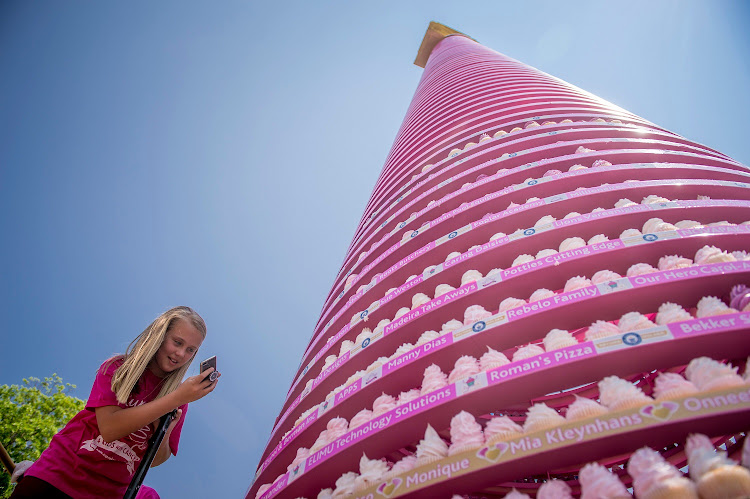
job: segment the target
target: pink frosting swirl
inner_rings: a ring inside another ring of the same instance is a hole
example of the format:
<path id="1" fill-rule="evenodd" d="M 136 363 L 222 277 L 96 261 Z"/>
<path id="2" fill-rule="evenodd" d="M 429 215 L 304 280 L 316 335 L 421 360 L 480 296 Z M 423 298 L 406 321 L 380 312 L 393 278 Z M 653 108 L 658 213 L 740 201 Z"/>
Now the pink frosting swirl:
<path id="1" fill-rule="evenodd" d="M 451 319 L 451 320 L 444 324 L 443 325 L 441 329 L 441 334 L 445 334 L 449 332 L 455 331 L 457 329 L 461 328 L 463 325 L 463 323 L 455 319 Z"/>
<path id="2" fill-rule="evenodd" d="M 660 258 L 658 263 L 658 267 L 660 271 L 672 270 L 676 270 L 682 268 L 686 268 L 692 266 L 693 264 L 692 260 L 682 257 L 678 255 L 667 255 Z"/>
<path id="3" fill-rule="evenodd" d="M 571 237 L 565 239 L 560 243 L 559 247 L 559 251 L 562 252 L 582 247 L 586 246 L 586 242 L 580 237 Z"/>
<path id="4" fill-rule="evenodd" d="M 589 239 L 587 243 L 589 245 L 597 244 L 608 241 L 609 240 L 608 236 L 607 236 L 603 234 L 596 234 Z"/>
<path id="5" fill-rule="evenodd" d="M 693 383 L 687 380 L 677 373 L 667 372 L 659 374 L 654 383 L 653 396 L 658 400 L 677 397 L 685 395 L 696 394 L 699 390 Z"/>
<path id="6" fill-rule="evenodd" d="M 610 166 L 612 165 L 609 161 L 601 159 L 598 159 L 593 162 L 592 167 L 599 167 Z"/>
<path id="7" fill-rule="evenodd" d="M 620 239 L 623 239 L 633 237 L 637 237 L 642 236 L 642 234 L 639 229 L 632 228 L 628 228 L 630 229 L 625 229 L 619 236 Z M 635 203 L 632 204 L 635 205 Z"/>
<path id="8" fill-rule="evenodd" d="M 472 323 L 491 317 L 493 314 L 480 305 L 473 305 L 468 307 L 465 311 L 464 316 L 464 325 L 472 324 Z"/>
<path id="9" fill-rule="evenodd" d="M 352 419 L 350 423 L 350 428 L 354 428 L 366 423 L 370 421 L 373 417 L 373 412 L 368 409 L 363 409 L 357 413 Z"/>
<path id="10" fill-rule="evenodd" d="M 465 411 L 461 411 L 452 418 L 450 428 L 451 441 L 452 443 L 448 454 L 454 453 L 458 449 L 464 448 L 468 446 L 474 446 L 479 447 L 484 444 L 484 437 L 481 425 L 478 423 L 473 415 Z"/>
<path id="11" fill-rule="evenodd" d="M 544 288 L 540 288 L 533 293 L 529 299 L 529 303 L 531 303 L 555 296 L 555 292 Z"/>
<path id="12" fill-rule="evenodd" d="M 713 316 L 724 315 L 734 313 L 737 311 L 727 306 L 724 302 L 717 298 L 712 296 L 705 296 L 697 303 L 696 317 L 701 318 Z"/>
<path id="13" fill-rule="evenodd" d="M 448 455 L 448 446 L 431 426 L 428 424 L 424 437 L 417 446 L 416 456 L 418 460 L 427 460 L 435 458 L 439 459 Z"/>
<path id="14" fill-rule="evenodd" d="M 447 377 L 437 365 L 433 364 L 425 368 L 421 390 L 421 394 L 425 394 L 447 386 Z"/>
<path id="15" fill-rule="evenodd" d="M 466 355 L 461 357 L 456 361 L 453 369 L 448 378 L 448 383 L 453 383 L 458 380 L 479 373 L 479 364 L 476 358 L 470 355 Z"/>
<path id="16" fill-rule="evenodd" d="M 522 254 L 517 257 L 514 260 L 511 265 L 511 267 L 513 267 L 527 263 L 534 260 L 534 256 L 527 254 Z"/>
<path id="17" fill-rule="evenodd" d="M 336 487 L 333 493 L 332 497 L 336 499 L 347 497 L 354 494 L 357 485 L 356 482 L 359 474 L 352 472 L 347 472 L 337 479 L 335 483 Z"/>
<path id="18" fill-rule="evenodd" d="M 398 405 L 402 405 L 419 398 L 421 394 L 419 389 L 413 389 L 408 391 L 402 392 L 399 395 L 397 403 Z"/>
<path id="19" fill-rule="evenodd" d="M 634 277 L 651 273 L 658 272 L 658 269 L 646 263 L 637 263 L 628 268 L 626 273 L 627 277 Z"/>
<path id="20" fill-rule="evenodd" d="M 425 294 L 423 293 L 416 293 L 412 298 L 412 310 L 418 308 L 418 307 L 427 303 L 432 300 Z"/>
<path id="21" fill-rule="evenodd" d="M 348 422 L 345 418 L 337 417 L 328 421 L 327 425 L 327 429 L 328 433 L 327 436 L 328 440 L 332 442 L 347 433 L 348 429 Z"/>
<path id="22" fill-rule="evenodd" d="M 541 354 L 545 353 L 544 349 L 537 345 L 531 344 L 526 346 L 520 347 L 514 354 L 512 360 L 514 362 L 534 357 Z"/>
<path id="23" fill-rule="evenodd" d="M 700 357 L 691 360 L 686 369 L 685 374 L 688 380 L 695 384 L 701 390 L 710 390 L 716 388 L 724 388 L 744 385 L 744 381 L 741 376 L 737 373 L 737 367 L 733 367 L 722 363 L 708 357 Z"/>
<path id="24" fill-rule="evenodd" d="M 441 284 L 436 287 L 435 294 L 435 298 L 436 298 L 456 289 L 456 288 L 453 287 L 447 284 Z"/>
<path id="25" fill-rule="evenodd" d="M 605 321 L 599 320 L 590 325 L 585 335 L 585 339 L 588 341 L 599 339 L 606 337 L 620 334 L 620 331 L 617 325 Z"/>
<path id="26" fill-rule="evenodd" d="M 290 471 L 303 461 L 308 457 L 310 453 L 310 449 L 303 447 L 297 449 L 296 455 L 294 459 L 291 464 L 287 467 L 287 471 Z"/>
<path id="27" fill-rule="evenodd" d="M 510 363 L 510 360 L 501 352 L 499 352 L 489 347 L 488 348 L 488 352 L 484 353 L 480 359 L 479 362 L 480 369 L 483 371 L 487 371 Z"/>
<path id="28" fill-rule="evenodd" d="M 568 292 L 590 286 L 592 285 L 592 281 L 582 276 L 576 276 L 569 279 L 566 283 L 564 287 L 564 292 Z"/>
<path id="29" fill-rule="evenodd" d="M 553 329 L 548 332 L 544 339 L 544 347 L 547 352 L 579 344 L 578 342 L 568 331 L 559 329 Z"/>
<path id="30" fill-rule="evenodd" d="M 582 486 L 582 492 L 581 499 L 621 498 L 630 496 L 626 488 L 617 476 L 608 471 L 605 467 L 596 463 L 589 463 L 581 469 L 579 476 L 579 480 Z"/>
<path id="31" fill-rule="evenodd" d="M 527 412 L 527 416 L 524 425 L 524 431 L 528 433 L 557 426 L 565 423 L 565 418 L 562 416 L 555 410 L 543 403 L 537 403 L 530 407 Z"/>
<path id="32" fill-rule="evenodd" d="M 697 251 L 695 257 L 695 264 L 705 264 L 729 262 L 736 261 L 736 259 L 732 254 L 725 252 L 714 246 L 706 245 Z"/>
<path id="33" fill-rule="evenodd" d="M 410 470 L 416 467 L 417 461 L 416 456 L 410 455 L 406 456 L 399 461 L 395 463 L 391 469 L 390 474 L 394 476 Z"/>
<path id="34" fill-rule="evenodd" d="M 604 269 L 606 270 L 601 270 L 597 272 L 592 276 L 591 281 L 594 284 L 600 284 L 616 280 L 622 277 L 621 275 L 615 272 Z"/>
<path id="35" fill-rule="evenodd" d="M 512 433 L 523 434 L 523 428 L 506 416 L 498 416 L 500 417 L 495 417 L 490 420 L 485 427 L 484 434 L 487 440 L 488 440 L 497 435 Z"/>
<path id="36" fill-rule="evenodd" d="M 653 400 L 644 394 L 638 387 L 627 381 L 616 376 L 610 376 L 599 381 L 598 386 L 600 394 L 600 402 L 610 410 L 617 410 L 621 407 L 630 407 L 640 404 L 645 404 Z"/>
<path id="37" fill-rule="evenodd" d="M 364 488 L 372 485 L 384 478 L 385 475 L 388 471 L 388 463 L 382 459 L 374 460 L 369 459 L 364 453 L 360 460 L 359 466 L 360 474 L 356 479 L 356 484 L 357 488 Z"/>
<path id="38" fill-rule="evenodd" d="M 526 304 L 527 302 L 524 300 L 512 297 L 508 297 L 501 301 L 499 305 L 499 312 L 503 312 Z"/>
<path id="39" fill-rule="evenodd" d="M 566 419 L 569 421 L 573 421 L 597 416 L 601 416 L 609 412 L 605 407 L 593 400 L 576 395 L 575 400 L 568 408 L 566 415 Z"/>
<path id="40" fill-rule="evenodd" d="M 665 482 L 678 480 L 683 482 L 687 492 L 689 490 L 694 490 L 694 485 L 688 480 L 682 476 L 678 469 L 669 463 L 657 452 L 647 447 L 643 447 L 635 452 L 631 457 L 627 465 L 627 470 L 633 479 L 634 490 L 637 497 L 645 497 L 656 487 L 661 485 Z M 686 497 L 696 497 L 688 492 Z"/>
<path id="41" fill-rule="evenodd" d="M 735 309 L 741 311 L 750 311 L 750 290 L 745 284 L 741 284 L 733 287 L 731 291 L 730 298 L 730 306 Z"/>
<path id="42" fill-rule="evenodd" d="M 625 314 L 618 320 L 618 327 L 621 333 L 627 333 L 657 326 L 642 314 L 634 311 Z"/>
<path id="43" fill-rule="evenodd" d="M 461 281 L 461 285 L 464 285 L 470 282 L 475 281 L 482 279 L 483 275 L 479 271 L 471 269 L 465 272 L 462 276 Z"/>
<path id="44" fill-rule="evenodd" d="M 655 318 L 658 325 L 664 325 L 676 322 L 691 320 L 692 316 L 679 305 L 670 302 L 666 302 L 661 305 Z"/>
<path id="45" fill-rule="evenodd" d="M 378 397 L 376 398 L 373 404 L 373 412 L 374 416 L 378 416 L 383 414 L 395 408 L 396 406 L 396 402 L 393 396 L 383 393 Z"/>
<path id="46" fill-rule="evenodd" d="M 542 485 L 538 490 L 536 498 L 539 499 L 573 499 L 571 487 L 564 481 L 560 480 L 550 480 Z"/>

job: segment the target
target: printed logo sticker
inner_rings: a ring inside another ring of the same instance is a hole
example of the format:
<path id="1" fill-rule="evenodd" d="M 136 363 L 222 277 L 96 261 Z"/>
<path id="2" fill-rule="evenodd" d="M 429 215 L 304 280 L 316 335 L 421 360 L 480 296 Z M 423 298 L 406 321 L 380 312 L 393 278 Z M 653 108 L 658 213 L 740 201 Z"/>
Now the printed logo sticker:
<path id="1" fill-rule="evenodd" d="M 496 463 L 505 452 L 509 449 L 509 445 L 505 442 L 498 442 L 498 443 L 483 447 L 477 451 L 476 456 L 487 461 L 491 463 Z"/>
<path id="2" fill-rule="evenodd" d="M 525 236 L 530 236 L 536 233 L 536 231 L 534 228 L 531 228 L 524 230 L 523 233 Z"/>
<path id="3" fill-rule="evenodd" d="M 378 493 L 387 498 L 391 497 L 393 494 L 400 486 L 403 482 L 401 478 L 396 477 L 390 481 L 381 483 L 376 490 Z"/>
<path id="4" fill-rule="evenodd" d="M 634 346 L 639 344 L 643 341 L 642 337 L 638 334 L 634 332 L 630 332 L 622 335 L 622 342 L 626 345 L 630 346 Z"/>
<path id="5" fill-rule="evenodd" d="M 526 185 L 531 186 L 538 184 L 539 182 L 539 181 L 535 179 L 527 182 L 526 181 Z"/>
<path id="6" fill-rule="evenodd" d="M 478 373 L 477 375 L 473 375 L 462 379 L 456 382 L 456 392 L 458 396 L 465 394 L 471 391 L 486 387 L 488 385 L 488 381 L 487 377 L 485 373 Z"/>
<path id="7" fill-rule="evenodd" d="M 306 460 L 304 460 L 293 468 L 289 474 L 289 477 L 287 483 L 290 483 L 295 480 L 304 473 L 305 469 Z"/>
<path id="8" fill-rule="evenodd" d="M 669 401 L 665 401 L 658 404 L 651 404 L 644 407 L 640 410 L 640 413 L 645 416 L 661 421 L 666 421 L 676 412 L 679 407 L 678 403 Z"/>
<path id="9" fill-rule="evenodd" d="M 484 321 L 478 321 L 472 325 L 472 330 L 475 332 L 480 332 L 486 328 L 486 322 Z"/>
<path id="10" fill-rule="evenodd" d="M 599 291 L 602 295 L 620 291 L 633 288 L 631 281 L 626 277 L 618 279 L 595 285 Z"/>
<path id="11" fill-rule="evenodd" d="M 453 231 L 448 235 L 448 239 L 452 239 L 458 235 L 458 233 L 457 231 Z"/>

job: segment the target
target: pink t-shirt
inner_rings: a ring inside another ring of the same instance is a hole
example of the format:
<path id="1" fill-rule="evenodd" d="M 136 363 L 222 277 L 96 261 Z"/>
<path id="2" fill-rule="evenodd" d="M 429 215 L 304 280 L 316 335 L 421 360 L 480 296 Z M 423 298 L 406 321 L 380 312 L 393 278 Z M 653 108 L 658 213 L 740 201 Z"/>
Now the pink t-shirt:
<path id="1" fill-rule="evenodd" d="M 161 379 L 147 369 L 137 383 L 126 404 L 119 403 L 111 387 L 112 378 L 116 369 L 123 363 L 119 358 L 106 367 L 106 361 L 98 370 L 86 407 L 70 420 L 66 426 L 54 436 L 49 446 L 25 474 L 44 480 L 75 499 L 122 498 L 148 446 L 148 442 L 154 432 L 150 424 L 133 433 L 110 443 L 104 441 L 99 431 L 94 408 L 106 406 L 117 406 L 123 408 L 136 407 L 155 399 L 161 388 Z M 172 454 L 176 455 L 181 431 L 187 410 L 186 404 L 182 408 L 182 416 L 171 433 L 169 443 Z"/>

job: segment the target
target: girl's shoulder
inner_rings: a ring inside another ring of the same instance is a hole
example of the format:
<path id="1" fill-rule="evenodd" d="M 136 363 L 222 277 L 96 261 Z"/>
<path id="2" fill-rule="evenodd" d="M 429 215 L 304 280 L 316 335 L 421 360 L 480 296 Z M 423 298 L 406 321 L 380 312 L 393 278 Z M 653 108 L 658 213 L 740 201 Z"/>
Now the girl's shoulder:
<path id="1" fill-rule="evenodd" d="M 124 363 L 125 356 L 120 354 L 121 355 L 116 355 L 108 359 L 101 364 L 98 370 L 98 374 L 112 376 L 117 369 Z"/>

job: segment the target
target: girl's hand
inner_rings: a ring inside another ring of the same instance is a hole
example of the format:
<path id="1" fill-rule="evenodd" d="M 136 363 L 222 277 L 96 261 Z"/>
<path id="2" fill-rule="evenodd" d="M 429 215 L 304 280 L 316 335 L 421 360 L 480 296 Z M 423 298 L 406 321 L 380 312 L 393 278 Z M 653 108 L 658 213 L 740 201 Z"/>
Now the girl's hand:
<path id="1" fill-rule="evenodd" d="M 219 380 L 213 381 L 206 379 L 216 369 L 212 367 L 197 375 L 187 378 L 179 387 L 175 392 L 181 401 L 181 404 L 193 402 L 202 398 L 212 391 L 213 391 Z M 219 372 L 218 377 L 222 376 Z"/>

